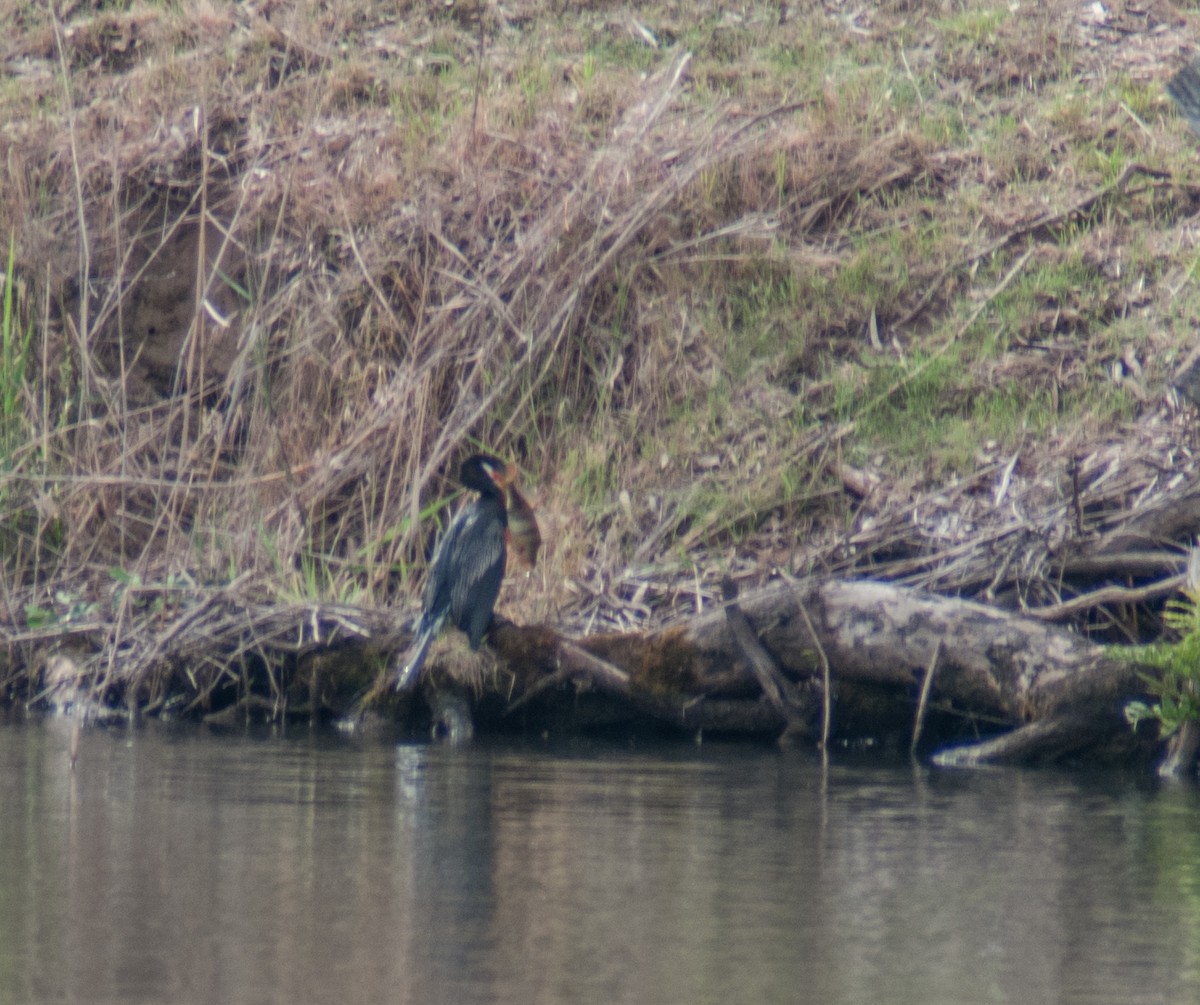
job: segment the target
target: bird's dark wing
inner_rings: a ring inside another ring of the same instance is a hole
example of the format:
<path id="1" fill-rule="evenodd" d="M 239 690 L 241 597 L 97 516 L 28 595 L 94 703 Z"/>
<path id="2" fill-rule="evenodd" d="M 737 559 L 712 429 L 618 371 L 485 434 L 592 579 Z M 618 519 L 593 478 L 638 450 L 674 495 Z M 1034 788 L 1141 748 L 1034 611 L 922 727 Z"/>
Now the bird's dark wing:
<path id="1" fill-rule="evenodd" d="M 490 618 L 503 575 L 506 556 L 505 543 L 505 513 L 502 501 L 493 497 L 480 497 L 461 510 L 438 543 L 428 573 L 424 594 L 421 630 L 432 628 L 442 619 L 449 618 L 451 624 L 468 633 L 473 648 L 477 647 Z"/>
<path id="2" fill-rule="evenodd" d="M 471 649 L 477 649 L 489 623 L 505 569 L 506 510 L 501 494 L 486 492 L 460 511 L 436 546 L 428 571 L 423 596 L 423 609 L 413 655 L 397 677 L 397 689 L 408 690 L 418 681 L 430 643 L 446 620 L 467 633 Z"/>
<path id="3" fill-rule="evenodd" d="M 477 649 L 489 624 L 504 574 L 506 561 L 505 521 L 503 504 L 497 498 L 482 498 L 471 509 L 469 516 L 470 525 L 465 527 L 459 541 L 458 574 L 450 585 L 450 610 L 453 623 L 467 634 L 472 649 Z"/>
<path id="4" fill-rule="evenodd" d="M 423 595 L 423 611 L 419 630 L 431 628 L 449 613 L 451 605 L 451 595 L 457 555 L 461 548 L 460 542 L 476 503 L 460 511 L 437 543 L 428 569 Z"/>

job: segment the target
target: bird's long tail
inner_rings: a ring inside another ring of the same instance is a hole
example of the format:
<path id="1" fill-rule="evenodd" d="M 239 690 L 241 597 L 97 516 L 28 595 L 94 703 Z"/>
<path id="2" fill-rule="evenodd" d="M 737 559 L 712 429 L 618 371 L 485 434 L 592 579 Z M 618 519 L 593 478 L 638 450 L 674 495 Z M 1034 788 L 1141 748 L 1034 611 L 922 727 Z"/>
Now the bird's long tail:
<path id="1" fill-rule="evenodd" d="M 396 679 L 395 690 L 399 692 L 405 692 L 416 686 L 420 679 L 421 672 L 430 646 L 439 626 L 435 623 L 422 629 L 419 635 L 412 655 L 406 664 L 400 671 Z"/>

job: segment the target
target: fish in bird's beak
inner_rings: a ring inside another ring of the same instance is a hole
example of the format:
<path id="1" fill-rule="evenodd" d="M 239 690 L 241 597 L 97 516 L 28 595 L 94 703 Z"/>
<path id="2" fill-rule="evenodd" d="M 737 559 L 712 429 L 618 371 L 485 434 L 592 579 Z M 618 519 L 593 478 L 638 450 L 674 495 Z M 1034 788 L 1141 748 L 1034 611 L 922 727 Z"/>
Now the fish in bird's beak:
<path id="1" fill-rule="evenodd" d="M 510 550 L 526 568 L 531 569 L 535 567 L 542 540 L 534 508 L 516 486 L 519 474 L 515 465 L 510 464 L 505 472 L 500 483 L 506 492 L 508 516 L 508 539 Z"/>

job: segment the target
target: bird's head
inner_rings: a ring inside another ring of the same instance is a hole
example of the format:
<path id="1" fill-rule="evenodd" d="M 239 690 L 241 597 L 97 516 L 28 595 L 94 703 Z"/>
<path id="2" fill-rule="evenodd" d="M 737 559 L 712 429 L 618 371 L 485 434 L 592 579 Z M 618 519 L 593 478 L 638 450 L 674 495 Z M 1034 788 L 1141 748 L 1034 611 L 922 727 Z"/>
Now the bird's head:
<path id="1" fill-rule="evenodd" d="M 461 466 L 459 480 L 465 487 L 486 495 L 501 495 L 504 487 L 507 468 L 503 461 L 489 455 L 477 454 L 466 459 Z"/>

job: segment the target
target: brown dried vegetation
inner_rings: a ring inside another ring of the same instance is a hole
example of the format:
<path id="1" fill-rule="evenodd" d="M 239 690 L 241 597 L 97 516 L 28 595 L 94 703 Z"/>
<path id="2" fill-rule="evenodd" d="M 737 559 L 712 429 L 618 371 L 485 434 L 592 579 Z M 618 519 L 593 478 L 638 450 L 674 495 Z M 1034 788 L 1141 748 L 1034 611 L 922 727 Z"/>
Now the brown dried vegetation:
<path id="1" fill-rule="evenodd" d="M 1129 106 L 1177 67 L 1198 24 L 1170 3 L 1114 8 L 1102 22 L 1073 3 L 1037 4 L 1034 18 L 963 4 L 882 4 L 852 12 L 832 0 L 803 13 L 773 2 L 738 7 L 507 4 L 229 3 L 200 0 L 170 6 L 73 2 L 22 6 L 1 53 L 14 85 L 0 93 L 0 217 L 14 238 L 18 320 L 33 336 L 0 478 L 4 552 L 0 694 L 37 696 L 51 656 L 71 655 L 96 698 L 159 709 L 183 688 L 188 709 L 254 690 L 282 698 L 317 646 L 370 634 L 382 653 L 393 618 L 363 612 L 410 605 L 447 470 L 478 443 L 521 464 L 548 544 L 539 568 L 507 585 L 499 608 L 511 617 L 577 629 L 638 627 L 712 604 L 723 573 L 751 586 L 781 572 L 882 576 L 935 589 L 1038 607 L 1064 597 L 1064 558 L 1137 507 L 1194 483 L 1192 422 L 1166 391 L 1200 309 L 1191 281 L 1197 190 L 1184 175 L 1194 146 L 1163 100 Z M 947 440 L 977 419 L 976 401 L 1006 387 L 1037 399 L 1041 426 L 1026 414 L 954 452 L 930 441 L 922 456 L 888 438 L 906 424 Z M 313 684 L 306 709 L 338 704 Z"/>

